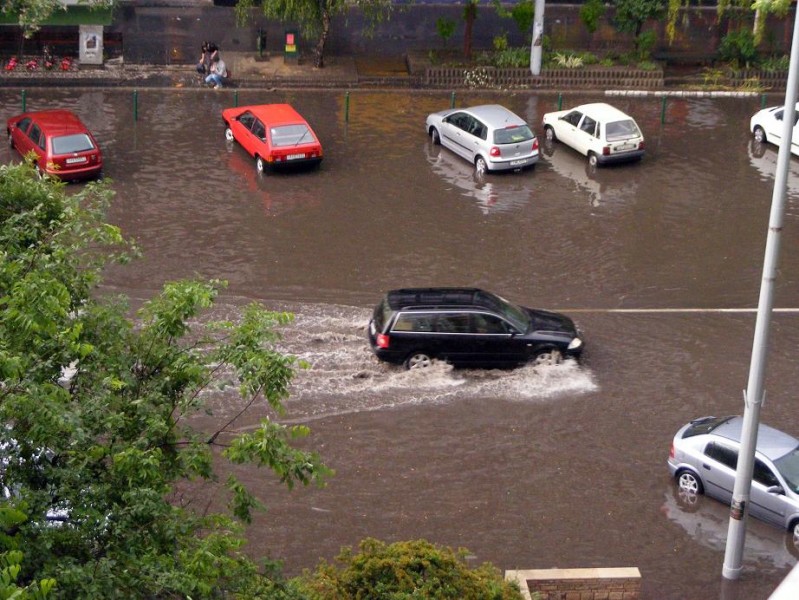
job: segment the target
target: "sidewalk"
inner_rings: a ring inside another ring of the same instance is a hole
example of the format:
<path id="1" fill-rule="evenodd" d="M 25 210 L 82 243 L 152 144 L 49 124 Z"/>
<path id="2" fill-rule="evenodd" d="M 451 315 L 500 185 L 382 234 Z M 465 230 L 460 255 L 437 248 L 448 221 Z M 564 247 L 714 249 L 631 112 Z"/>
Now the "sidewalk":
<path id="1" fill-rule="evenodd" d="M 368 57 L 338 56 L 326 57 L 324 68 L 316 68 L 309 57 L 293 61 L 275 53 L 259 56 L 255 53 L 225 52 L 223 57 L 231 74 L 229 87 L 243 89 L 300 88 L 352 88 L 359 87 L 392 89 L 418 87 L 420 78 L 409 73 L 405 60 L 401 57 L 372 58 Z M 119 60 L 109 60 L 101 67 L 84 66 L 68 72 L 35 70 L 30 72 L 21 67 L 13 71 L 0 73 L 0 87 L 134 87 L 203 88 L 202 78 L 197 74 L 194 64 L 176 65 L 154 65 L 126 64 Z"/>

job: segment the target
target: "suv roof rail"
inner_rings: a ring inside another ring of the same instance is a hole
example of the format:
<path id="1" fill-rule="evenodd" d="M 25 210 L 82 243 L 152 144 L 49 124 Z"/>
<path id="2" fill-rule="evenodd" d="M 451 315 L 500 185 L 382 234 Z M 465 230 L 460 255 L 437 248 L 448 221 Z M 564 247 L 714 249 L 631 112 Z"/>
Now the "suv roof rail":
<path id="1" fill-rule="evenodd" d="M 450 306 L 455 307 L 473 306 L 478 307 L 482 305 L 477 301 L 477 293 L 483 291 L 478 288 L 453 288 L 405 288 L 388 291 L 387 296 L 389 304 L 392 309 L 397 309 L 405 307 L 419 307 L 423 306 L 434 307 Z"/>

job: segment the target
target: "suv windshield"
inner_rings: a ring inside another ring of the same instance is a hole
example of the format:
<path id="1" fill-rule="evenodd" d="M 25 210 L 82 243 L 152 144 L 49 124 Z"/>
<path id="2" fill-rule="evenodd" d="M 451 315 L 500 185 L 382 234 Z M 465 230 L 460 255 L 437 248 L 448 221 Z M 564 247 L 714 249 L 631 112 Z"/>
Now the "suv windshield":
<path id="1" fill-rule="evenodd" d="M 476 294 L 476 299 L 478 300 L 478 304 L 486 306 L 491 308 L 513 324 L 515 328 L 524 333 L 528 331 L 530 327 L 530 318 L 526 312 L 520 307 L 500 297 L 490 293 L 481 291 Z"/>
<path id="2" fill-rule="evenodd" d="M 799 493 L 799 446 L 792 451 L 780 458 L 774 461 L 775 465 L 793 493 Z"/>

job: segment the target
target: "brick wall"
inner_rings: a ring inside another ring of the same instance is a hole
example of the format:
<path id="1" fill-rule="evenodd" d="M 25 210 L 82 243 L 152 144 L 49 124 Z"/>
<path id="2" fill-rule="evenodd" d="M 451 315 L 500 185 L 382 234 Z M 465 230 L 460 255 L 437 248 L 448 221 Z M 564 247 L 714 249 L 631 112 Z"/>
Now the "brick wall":
<path id="1" fill-rule="evenodd" d="M 505 578 L 518 583 L 525 598 L 545 600 L 641 600 L 641 578 L 639 570 L 633 566 L 625 568 L 597 568 L 526 570 L 506 571 Z"/>

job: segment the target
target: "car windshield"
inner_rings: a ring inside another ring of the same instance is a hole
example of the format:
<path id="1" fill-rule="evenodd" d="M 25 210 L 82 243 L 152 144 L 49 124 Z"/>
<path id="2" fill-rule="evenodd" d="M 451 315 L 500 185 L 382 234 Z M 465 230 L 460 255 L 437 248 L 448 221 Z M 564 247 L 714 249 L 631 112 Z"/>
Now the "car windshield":
<path id="1" fill-rule="evenodd" d="M 528 141 L 533 139 L 534 135 L 530 128 L 526 125 L 522 125 L 499 129 L 494 131 L 494 144 L 510 144 Z"/>
<path id="2" fill-rule="evenodd" d="M 793 493 L 799 493 L 799 446 L 782 457 L 774 461 L 776 467 Z"/>
<path id="3" fill-rule="evenodd" d="M 481 291 L 477 293 L 476 298 L 479 304 L 487 306 L 491 308 L 513 324 L 514 327 L 521 332 L 527 332 L 530 327 L 531 321 L 526 311 L 520 307 L 500 297 L 490 293 Z"/>
<path id="4" fill-rule="evenodd" d="M 640 136 L 640 132 L 635 122 L 631 119 L 612 122 L 607 123 L 606 130 L 606 135 L 607 141 L 617 141 Z"/>
<path id="5" fill-rule="evenodd" d="M 312 142 L 314 138 L 307 126 L 303 124 L 297 124 L 295 125 L 290 125 L 274 127 L 270 128 L 270 135 L 272 140 L 272 144 L 276 147 L 290 146 Z"/>
<path id="6" fill-rule="evenodd" d="M 86 151 L 94 149 L 94 145 L 89 136 L 83 133 L 54 137 L 52 141 L 53 151 L 55 155 Z"/>

